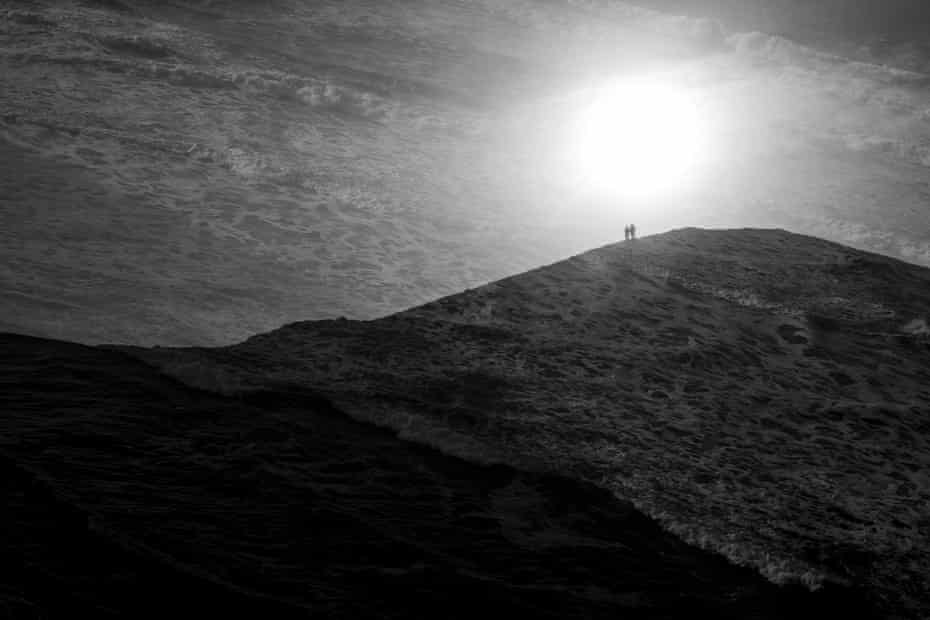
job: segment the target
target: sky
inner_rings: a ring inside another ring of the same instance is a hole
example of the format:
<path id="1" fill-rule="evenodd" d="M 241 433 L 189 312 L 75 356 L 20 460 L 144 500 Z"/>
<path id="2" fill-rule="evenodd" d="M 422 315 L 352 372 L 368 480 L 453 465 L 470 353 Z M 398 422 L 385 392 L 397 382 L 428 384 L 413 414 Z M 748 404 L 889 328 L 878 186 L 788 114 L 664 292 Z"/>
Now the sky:
<path id="1" fill-rule="evenodd" d="M 91 342 L 112 341 L 142 344 L 214 344 L 228 342 L 299 319 L 377 317 L 617 241 L 627 223 L 636 223 L 641 236 L 679 227 L 781 227 L 930 266 L 930 64 L 918 4 L 905 2 L 762 2 L 653 0 L 636 5 L 604 0 L 407 0 L 403 2 L 186 2 L 40 0 L 0 4 L 0 145 L 6 165 L 0 171 L 0 328 Z M 573 175 L 572 140 L 579 113 L 603 85 L 644 76 L 685 91 L 698 103 L 707 140 L 699 175 L 677 190 L 633 199 L 592 190 Z"/>
<path id="2" fill-rule="evenodd" d="M 862 1 L 858 0 L 821 0 L 817 2 L 805 2 L 798 0 L 640 0 L 637 5 L 674 14 L 715 19 L 734 31 L 759 31 L 784 37 L 850 58 L 926 72 L 928 44 L 925 34 L 930 23 L 930 12 L 921 0 Z"/>
<path id="3" fill-rule="evenodd" d="M 605 211 L 618 211 L 645 222 L 649 231 L 676 225 L 770 225 L 830 238 L 924 264 L 930 263 L 927 204 L 930 157 L 930 94 L 917 39 L 908 39 L 908 12 L 896 23 L 871 17 L 893 15 L 883 2 L 849 12 L 836 1 L 812 8 L 802 3 L 694 3 L 688 12 L 715 15 L 722 19 L 677 16 L 633 8 L 619 2 L 571 2 L 572 12 L 541 12 L 539 3 L 501 3 L 502 9 L 536 35 L 524 59 L 547 64 L 549 82 L 518 107 L 489 120 L 505 135 L 508 120 L 514 123 L 511 148 L 519 142 L 527 146 L 514 177 L 534 168 L 525 163 L 533 159 L 541 177 L 520 180 L 520 188 L 541 187 L 533 201 L 563 201 L 571 215 L 585 214 L 597 221 Z M 587 86 L 612 77 L 659 72 L 672 82 L 688 86 L 700 100 L 711 134 L 704 181 L 670 201 L 631 205 L 599 205 L 600 211 L 587 211 L 572 201 L 583 197 L 548 184 L 565 180 L 558 163 L 544 162 L 545 154 L 559 153 L 557 130 Z M 896 45 L 895 52 L 873 53 L 863 48 L 884 37 Z M 766 26 L 784 35 L 739 29 Z M 655 2 L 670 11 L 681 10 L 681 3 Z M 882 62 L 908 57 L 893 67 Z M 541 136 L 542 144 L 526 139 L 527 135 Z M 552 204 L 546 212 L 557 213 L 560 207 Z"/>

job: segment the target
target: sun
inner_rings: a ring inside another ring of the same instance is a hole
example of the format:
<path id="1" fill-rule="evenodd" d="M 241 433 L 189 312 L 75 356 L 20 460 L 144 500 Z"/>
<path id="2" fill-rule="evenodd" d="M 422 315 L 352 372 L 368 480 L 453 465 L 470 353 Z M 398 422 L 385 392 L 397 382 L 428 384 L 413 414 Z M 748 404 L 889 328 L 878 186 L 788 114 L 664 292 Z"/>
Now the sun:
<path id="1" fill-rule="evenodd" d="M 591 189 L 622 197 L 644 199 L 666 195 L 682 187 L 694 177 L 705 147 L 703 131 L 698 105 L 686 89 L 649 81 L 628 81 L 597 90 L 580 109 L 573 135 L 573 157 L 581 182 Z"/>

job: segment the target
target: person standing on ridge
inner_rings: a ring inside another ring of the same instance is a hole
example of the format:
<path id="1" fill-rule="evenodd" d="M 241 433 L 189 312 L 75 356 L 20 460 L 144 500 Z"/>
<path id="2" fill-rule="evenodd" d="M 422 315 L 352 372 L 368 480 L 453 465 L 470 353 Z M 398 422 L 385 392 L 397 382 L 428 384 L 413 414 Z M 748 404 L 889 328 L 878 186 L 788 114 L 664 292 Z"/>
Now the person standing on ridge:
<path id="1" fill-rule="evenodd" d="M 636 229 L 635 224 L 631 224 L 629 227 L 630 237 L 631 241 L 636 239 Z"/>
<path id="2" fill-rule="evenodd" d="M 626 225 L 624 229 L 625 239 L 625 240 L 629 240 L 630 238 L 630 226 Z"/>

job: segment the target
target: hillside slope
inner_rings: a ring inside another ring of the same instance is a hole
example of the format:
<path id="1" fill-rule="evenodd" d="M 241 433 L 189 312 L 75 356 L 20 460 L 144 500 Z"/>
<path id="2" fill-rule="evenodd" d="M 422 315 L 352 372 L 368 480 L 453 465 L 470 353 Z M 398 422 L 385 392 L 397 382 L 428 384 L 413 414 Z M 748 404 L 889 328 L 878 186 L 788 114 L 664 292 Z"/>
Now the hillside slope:
<path id="1" fill-rule="evenodd" d="M 226 348 L 129 349 L 138 356 L 190 384 L 230 393 L 292 385 L 318 390 L 344 411 L 465 458 L 559 473 L 590 481 L 627 499 L 686 540 L 758 569 L 775 582 L 838 583 L 863 586 L 888 609 L 911 615 L 930 603 L 930 521 L 925 510 L 930 496 L 930 356 L 926 327 L 930 312 L 930 270 L 816 239 L 776 230 L 682 230 L 603 248 L 378 320 L 299 322 Z"/>
<path id="2" fill-rule="evenodd" d="M 809 594 L 801 588 L 776 588 L 748 569 L 731 566 L 720 557 L 686 545 L 607 492 L 561 478 L 521 473 L 505 466 L 479 467 L 394 437 L 392 433 L 349 419 L 307 391 L 265 392 L 237 400 L 190 389 L 121 354 L 68 343 L 0 333 L 0 494 L 0 616 L 9 619 L 223 617 L 378 619 L 507 617 L 522 618 L 692 618 L 696 610 L 713 619 L 813 620 L 835 612 L 846 618 L 874 618 L 863 595 L 840 587 Z"/>

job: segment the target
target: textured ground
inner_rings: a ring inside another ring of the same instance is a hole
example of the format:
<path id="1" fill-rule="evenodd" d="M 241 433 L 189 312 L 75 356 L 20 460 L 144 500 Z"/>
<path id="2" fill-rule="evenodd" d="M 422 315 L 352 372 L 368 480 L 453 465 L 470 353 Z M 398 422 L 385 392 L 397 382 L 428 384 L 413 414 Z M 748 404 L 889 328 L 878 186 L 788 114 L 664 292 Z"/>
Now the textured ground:
<path id="1" fill-rule="evenodd" d="M 734 567 L 719 557 L 687 545 L 606 492 L 561 478 L 531 475 L 502 466 L 481 467 L 415 445 L 344 416 L 307 391 L 253 394 L 243 402 L 192 390 L 123 355 L 62 342 L 0 334 L 2 406 L 0 417 L 0 618 L 257 616 L 331 618 L 473 618 L 479 615 L 550 618 L 691 618 L 698 612 L 715 618 L 758 619 L 818 618 L 833 612 L 848 618 L 871 617 L 860 592 L 841 589 L 816 593 L 775 587 L 750 570 Z"/>
<path id="2" fill-rule="evenodd" d="M 927 212 L 930 152 L 926 75 L 815 54 L 786 40 L 741 32 L 764 24 L 735 22 L 727 33 L 707 20 L 682 20 L 633 9 L 619 2 L 300 2 L 201 2 L 6 0 L 0 8 L 0 328 L 79 341 L 142 344 L 227 344 L 299 319 L 381 316 L 613 241 L 629 220 L 647 232 L 681 226 L 778 226 L 829 238 L 930 265 Z M 566 175 L 564 134 L 589 85 L 657 67 L 696 89 L 714 136 L 702 184 L 669 204 L 629 205 L 589 195 Z"/>
<path id="3" fill-rule="evenodd" d="M 191 384 L 230 394 L 284 384 L 318 390 L 351 415 L 395 429 L 400 435 L 479 462 L 501 462 L 578 477 L 615 492 L 687 540 L 755 568 L 774 581 L 855 584 L 892 607 L 916 615 L 930 603 L 930 525 L 926 510 L 930 497 L 930 351 L 927 319 L 930 315 L 930 270 L 816 239 L 774 230 L 710 231 L 687 229 L 604 248 L 379 320 L 301 322 L 224 349 L 135 349 L 133 353 Z"/>

